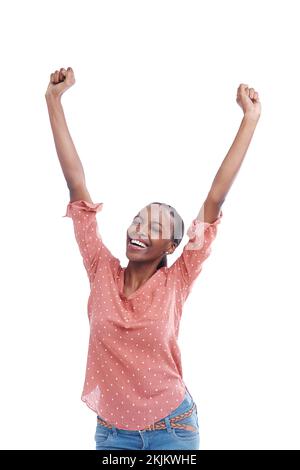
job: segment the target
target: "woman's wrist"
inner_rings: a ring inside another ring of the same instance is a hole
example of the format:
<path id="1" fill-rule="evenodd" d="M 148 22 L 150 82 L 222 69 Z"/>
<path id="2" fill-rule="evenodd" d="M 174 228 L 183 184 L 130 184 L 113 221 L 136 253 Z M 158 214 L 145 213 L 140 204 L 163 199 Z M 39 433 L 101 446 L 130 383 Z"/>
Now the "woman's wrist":
<path id="1" fill-rule="evenodd" d="M 245 112 L 244 115 L 243 119 L 250 122 L 257 123 L 260 117 L 260 114 L 255 113 L 251 112 Z"/>
<path id="2" fill-rule="evenodd" d="M 61 101 L 61 96 L 53 93 L 47 93 L 46 91 L 45 95 L 46 101 L 50 103 L 60 103 Z"/>

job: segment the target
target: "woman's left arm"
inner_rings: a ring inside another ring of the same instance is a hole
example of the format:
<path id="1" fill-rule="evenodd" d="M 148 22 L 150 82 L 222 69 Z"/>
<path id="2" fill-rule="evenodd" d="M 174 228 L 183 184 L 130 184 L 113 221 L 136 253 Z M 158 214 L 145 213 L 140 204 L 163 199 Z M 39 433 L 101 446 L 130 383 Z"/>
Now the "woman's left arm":
<path id="1" fill-rule="evenodd" d="M 242 164 L 261 114 L 261 106 L 258 94 L 253 87 L 249 89 L 247 84 L 241 84 L 238 88 L 236 101 L 242 109 L 244 114 L 241 124 L 234 140 L 215 177 L 210 190 L 206 199 L 198 214 L 197 219 L 210 223 L 214 222 L 220 214 L 221 207 L 226 198 L 228 192 Z"/>

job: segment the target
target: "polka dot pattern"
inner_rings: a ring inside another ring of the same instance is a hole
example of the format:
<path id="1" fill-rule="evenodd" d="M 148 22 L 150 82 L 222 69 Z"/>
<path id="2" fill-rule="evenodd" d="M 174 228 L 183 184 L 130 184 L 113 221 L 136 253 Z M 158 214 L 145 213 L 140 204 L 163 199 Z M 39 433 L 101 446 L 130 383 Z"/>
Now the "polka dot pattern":
<path id="1" fill-rule="evenodd" d="M 201 271 L 203 262 L 209 255 L 211 250 L 210 246 L 217 233 L 217 225 L 220 221 L 223 213 L 212 224 L 194 219 L 187 232 L 189 239 L 178 259 L 169 267 L 164 267 L 158 270 L 141 286 L 127 297 L 123 293 L 125 267 L 121 266 L 118 258 L 114 257 L 104 243 L 98 229 L 96 214 L 102 209 L 103 203 L 90 203 L 83 200 L 68 203 L 66 217 L 72 218 L 75 236 L 90 283 L 90 293 L 88 301 L 88 315 L 90 326 L 90 334 L 85 379 L 81 398 L 86 405 L 106 421 L 121 429 L 132 430 L 139 430 L 165 417 L 182 402 L 185 392 L 178 337 L 182 308 L 196 278 Z"/>

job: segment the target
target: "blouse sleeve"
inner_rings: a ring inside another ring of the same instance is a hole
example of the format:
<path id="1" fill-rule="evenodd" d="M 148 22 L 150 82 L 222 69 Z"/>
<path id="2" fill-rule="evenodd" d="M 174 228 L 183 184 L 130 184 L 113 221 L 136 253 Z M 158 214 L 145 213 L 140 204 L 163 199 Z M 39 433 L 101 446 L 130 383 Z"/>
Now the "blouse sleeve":
<path id="1" fill-rule="evenodd" d="M 182 253 L 169 269 L 175 278 L 177 288 L 184 292 L 184 297 L 186 298 L 190 291 L 194 282 L 202 270 L 203 263 L 211 253 L 211 245 L 217 234 L 217 226 L 221 221 L 223 214 L 222 209 L 219 215 L 215 221 L 211 223 L 201 221 L 197 218 L 193 220 L 187 231 L 187 233 L 189 240 L 183 249 Z"/>
<path id="2" fill-rule="evenodd" d="M 103 203 L 92 203 L 82 200 L 68 202 L 66 213 L 63 217 L 72 217 L 75 236 L 87 273 L 90 283 L 93 282 L 99 261 L 110 261 L 116 259 L 104 244 L 98 229 L 96 213 L 102 210 Z"/>

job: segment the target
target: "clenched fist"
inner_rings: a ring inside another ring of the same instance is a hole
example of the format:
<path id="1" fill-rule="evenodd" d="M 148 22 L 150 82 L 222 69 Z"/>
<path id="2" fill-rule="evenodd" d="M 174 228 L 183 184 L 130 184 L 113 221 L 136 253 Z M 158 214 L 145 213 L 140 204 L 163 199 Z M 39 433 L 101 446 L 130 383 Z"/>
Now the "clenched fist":
<path id="1" fill-rule="evenodd" d="M 51 73 L 50 77 L 50 81 L 46 91 L 45 96 L 56 96 L 60 97 L 65 91 L 75 84 L 75 78 L 73 70 L 70 66 L 66 69 L 62 68 L 58 71 L 57 69 L 54 73 Z"/>
<path id="2" fill-rule="evenodd" d="M 254 118 L 259 119 L 261 112 L 261 105 L 258 94 L 253 88 L 249 88 L 247 84 L 240 84 L 237 91 L 237 96 L 236 100 L 238 104 L 242 109 L 244 113 Z"/>

